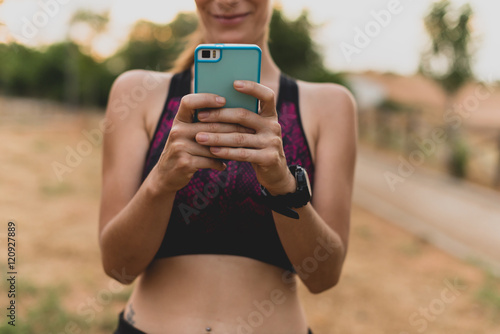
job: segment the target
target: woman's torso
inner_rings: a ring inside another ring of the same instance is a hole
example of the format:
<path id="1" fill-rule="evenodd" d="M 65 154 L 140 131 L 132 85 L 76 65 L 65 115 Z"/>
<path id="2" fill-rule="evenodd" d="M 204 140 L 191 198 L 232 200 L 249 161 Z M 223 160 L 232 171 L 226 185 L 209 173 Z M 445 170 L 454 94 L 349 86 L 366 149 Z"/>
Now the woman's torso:
<path id="1" fill-rule="evenodd" d="M 296 293 L 296 278 L 283 269 L 248 257 L 212 254 L 193 254 L 155 259 L 145 272 L 136 281 L 133 292 L 126 306 L 125 316 L 130 319 L 134 326 L 148 333 L 207 333 L 206 329 L 210 328 L 212 333 L 295 333 L 302 334 L 307 332 L 307 323 Z M 145 106 L 145 126 L 151 141 L 167 96 L 170 74 L 155 74 L 163 82 L 153 93 Z M 307 112 L 301 112 L 304 131 L 314 159 L 316 121 Z M 279 85 L 277 81 L 268 85 L 278 94 Z M 308 105 L 300 100 L 300 110 L 307 110 Z"/>

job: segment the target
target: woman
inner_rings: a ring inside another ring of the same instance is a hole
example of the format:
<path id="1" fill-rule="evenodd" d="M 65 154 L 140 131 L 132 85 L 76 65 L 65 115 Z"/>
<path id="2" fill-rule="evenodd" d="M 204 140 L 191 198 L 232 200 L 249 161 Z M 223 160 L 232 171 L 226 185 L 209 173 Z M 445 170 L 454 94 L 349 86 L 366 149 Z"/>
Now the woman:
<path id="1" fill-rule="evenodd" d="M 121 318 L 117 333 L 268 333 L 308 334 L 308 326 L 296 292 L 298 277 L 313 294 L 332 288 L 338 282 L 347 248 L 356 141 L 354 101 L 346 89 L 336 85 L 298 82 L 283 75 L 272 60 L 267 45 L 267 32 L 272 10 L 270 0 L 196 0 L 201 30 L 201 41 L 208 43 L 249 43 L 259 45 L 263 52 L 261 83 L 235 82 L 234 89 L 260 99 L 259 115 L 243 109 L 224 109 L 224 98 L 209 94 L 192 94 L 192 55 L 178 74 L 143 71 L 130 71 L 120 76 L 113 86 L 106 115 L 108 130 L 105 135 L 103 161 L 103 184 L 100 220 L 100 241 L 103 265 L 107 274 L 125 284 L 136 283 Z M 301 166 L 308 172 L 313 189 L 311 202 L 306 196 L 304 172 L 299 180 L 297 169 L 288 168 L 292 164 Z M 279 209 L 271 199 L 281 195 L 283 206 L 292 207 L 299 217 Z M 192 123 L 195 108 L 216 108 L 199 116 L 200 122 Z M 300 191 L 305 199 L 303 204 L 286 202 Z"/>

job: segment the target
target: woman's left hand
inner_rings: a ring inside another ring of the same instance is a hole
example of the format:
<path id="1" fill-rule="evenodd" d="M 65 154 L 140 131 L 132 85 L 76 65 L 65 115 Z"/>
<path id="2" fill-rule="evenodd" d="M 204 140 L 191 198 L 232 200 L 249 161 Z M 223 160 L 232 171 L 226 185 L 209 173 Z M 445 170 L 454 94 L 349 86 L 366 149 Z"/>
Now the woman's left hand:
<path id="1" fill-rule="evenodd" d="M 234 81 L 234 88 L 239 92 L 250 95 L 260 100 L 260 110 L 259 115 L 244 108 L 225 108 L 199 112 L 197 117 L 201 122 L 214 123 L 234 123 L 254 130 L 256 133 L 246 133 L 234 132 L 230 133 L 210 132 L 199 132 L 196 136 L 196 141 L 203 145 L 209 146 L 212 154 L 222 159 L 250 162 L 255 171 L 258 180 L 272 195 L 283 194 L 295 191 L 296 187 L 296 182 L 289 170 L 284 152 L 281 134 L 281 127 L 279 123 L 275 103 L 275 94 L 270 88 L 251 81 L 238 81 Z"/>

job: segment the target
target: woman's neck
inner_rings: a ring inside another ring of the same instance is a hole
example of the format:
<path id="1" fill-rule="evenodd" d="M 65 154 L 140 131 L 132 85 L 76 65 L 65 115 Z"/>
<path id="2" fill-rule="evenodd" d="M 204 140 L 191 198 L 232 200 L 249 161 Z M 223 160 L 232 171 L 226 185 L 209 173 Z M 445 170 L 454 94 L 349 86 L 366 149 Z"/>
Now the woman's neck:
<path id="1" fill-rule="evenodd" d="M 262 51 L 261 68 L 261 83 L 269 87 L 273 86 L 279 81 L 280 71 L 275 63 L 272 58 L 270 52 L 266 38 L 262 37 L 256 44 L 260 47 Z"/>

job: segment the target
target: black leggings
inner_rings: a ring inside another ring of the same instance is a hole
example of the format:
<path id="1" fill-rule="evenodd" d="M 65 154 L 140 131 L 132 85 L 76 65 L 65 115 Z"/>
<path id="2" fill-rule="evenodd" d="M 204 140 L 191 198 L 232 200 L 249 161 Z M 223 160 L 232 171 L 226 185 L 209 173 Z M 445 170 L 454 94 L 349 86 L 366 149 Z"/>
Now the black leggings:
<path id="1" fill-rule="evenodd" d="M 119 322 L 118 327 L 114 334 L 148 334 L 134 327 L 124 319 L 124 312 L 122 311 L 119 315 Z M 308 330 L 308 334 L 313 334 L 311 330 L 309 328 Z"/>

